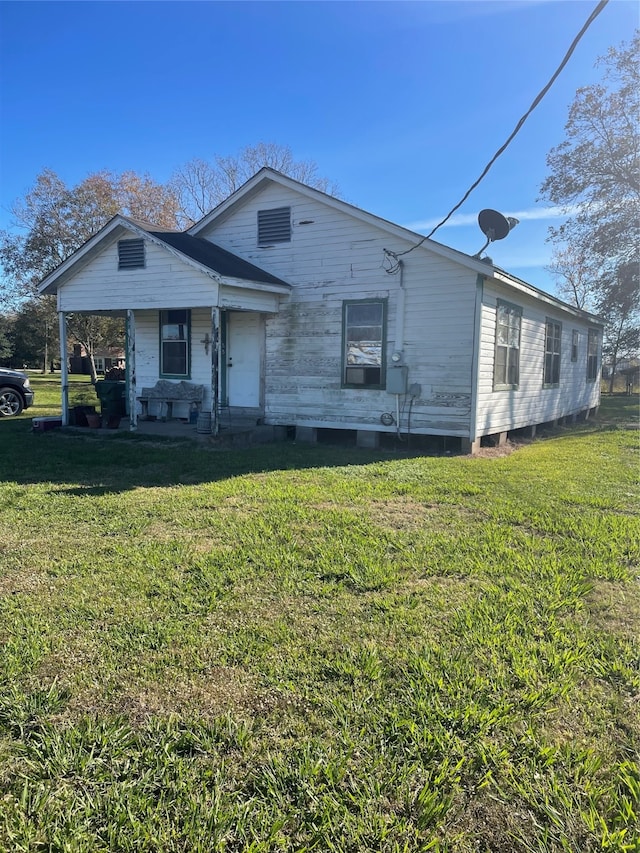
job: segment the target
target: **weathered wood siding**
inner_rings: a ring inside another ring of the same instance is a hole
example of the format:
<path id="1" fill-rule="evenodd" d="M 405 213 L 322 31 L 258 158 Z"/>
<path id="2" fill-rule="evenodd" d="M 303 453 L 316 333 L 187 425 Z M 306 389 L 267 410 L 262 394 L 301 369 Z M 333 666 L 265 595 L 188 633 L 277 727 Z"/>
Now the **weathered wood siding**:
<path id="1" fill-rule="evenodd" d="M 218 298 L 218 285 L 212 278 L 189 265 L 165 249 L 145 240 L 145 265 L 144 269 L 118 270 L 118 253 L 117 240 L 107 247 L 76 274 L 58 290 L 58 310 L 68 312 L 76 311 L 117 310 L 148 308 L 181 308 L 216 305 Z"/>
<path id="2" fill-rule="evenodd" d="M 155 310 L 135 311 L 136 337 L 136 383 L 138 395 L 142 388 L 154 386 L 160 376 L 160 325 L 159 312 Z M 204 341 L 208 335 L 211 339 L 211 310 L 204 308 L 197 308 L 191 310 L 191 377 L 187 381 L 205 386 L 205 394 L 202 409 L 211 412 L 211 367 L 212 349 L 210 344 L 208 355 L 205 351 Z M 175 404 L 174 409 L 174 417 L 189 417 L 189 404 Z M 158 404 L 149 403 L 149 414 L 156 415 L 160 412 Z"/>
<path id="3" fill-rule="evenodd" d="M 470 423 L 473 339 L 476 274 L 455 262 L 420 249 L 404 257 L 404 341 L 395 340 L 403 321 L 398 316 L 400 276 L 387 274 L 383 266 L 383 247 L 402 252 L 411 245 L 369 224 L 281 186 L 271 185 L 199 234 L 294 285 L 291 296 L 281 298 L 280 313 L 266 318 L 265 415 L 266 423 L 395 431 L 395 426 L 385 429 L 379 419 L 383 412 L 396 412 L 396 397 L 385 391 L 341 388 L 342 350 L 342 300 L 375 298 L 388 299 L 386 363 L 395 349 L 403 350 L 409 370 L 408 383 L 419 383 L 421 390 L 411 409 L 411 428 L 414 432 L 469 436 Z M 265 248 L 257 247 L 257 210 L 289 206 L 292 210 L 292 242 Z M 408 401 L 401 400 L 404 410 L 400 427 L 407 428 Z"/>
<path id="4" fill-rule="evenodd" d="M 522 293 L 518 293 L 492 280 L 484 284 L 481 324 L 481 344 L 478 377 L 478 392 L 476 437 L 548 422 L 597 406 L 599 402 L 599 381 L 587 381 L 587 336 L 589 328 L 595 328 L 574 315 Z M 519 388 L 511 390 L 493 390 L 496 329 L 496 308 L 499 298 L 522 308 L 520 355 Z M 558 387 L 543 388 L 546 318 L 561 323 L 561 350 L 560 383 Z M 571 361 L 572 333 L 575 328 L 579 333 L 578 355 L 576 362 Z"/>

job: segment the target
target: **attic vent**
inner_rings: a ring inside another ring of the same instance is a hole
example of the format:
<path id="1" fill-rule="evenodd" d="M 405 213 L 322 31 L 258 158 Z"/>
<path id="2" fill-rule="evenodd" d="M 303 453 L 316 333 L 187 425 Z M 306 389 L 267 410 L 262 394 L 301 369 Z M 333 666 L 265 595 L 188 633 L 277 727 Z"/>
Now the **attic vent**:
<path id="1" fill-rule="evenodd" d="M 291 241 L 291 207 L 280 208 L 258 211 L 258 245 L 263 246 Z"/>
<path id="2" fill-rule="evenodd" d="M 127 239 L 118 241 L 118 270 L 128 269 L 145 268 L 145 258 L 144 243 L 143 239 Z"/>

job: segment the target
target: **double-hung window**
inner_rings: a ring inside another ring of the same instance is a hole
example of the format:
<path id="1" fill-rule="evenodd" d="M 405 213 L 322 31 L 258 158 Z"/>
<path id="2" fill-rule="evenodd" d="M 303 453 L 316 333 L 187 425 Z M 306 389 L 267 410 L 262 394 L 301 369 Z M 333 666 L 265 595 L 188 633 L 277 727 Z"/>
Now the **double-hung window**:
<path id="1" fill-rule="evenodd" d="M 342 384 L 346 387 L 357 387 L 379 389 L 384 388 L 384 362 L 386 330 L 386 300 L 363 300 L 361 301 L 344 301 L 343 306 L 343 368 Z"/>
<path id="2" fill-rule="evenodd" d="M 588 381 L 596 381 L 598 374 L 598 361 L 599 339 L 598 331 L 594 329 L 588 329 L 587 350 L 587 372 L 586 377 Z"/>
<path id="3" fill-rule="evenodd" d="M 160 375 L 164 377 L 173 377 L 188 378 L 190 374 L 190 310 L 163 310 L 160 315 Z"/>
<path id="4" fill-rule="evenodd" d="M 578 358 L 579 340 L 579 332 L 575 328 L 572 332 L 571 360 L 571 362 L 577 362 Z"/>
<path id="5" fill-rule="evenodd" d="M 561 334 L 562 328 L 560 323 L 548 318 L 547 317 L 545 329 L 545 346 L 544 363 L 543 386 L 550 387 L 558 386 L 560 382 L 561 342 Z"/>
<path id="6" fill-rule="evenodd" d="M 520 345 L 522 308 L 503 301 L 498 301 L 496 316 L 496 335 L 493 390 L 513 389 L 518 387 L 519 383 Z"/>

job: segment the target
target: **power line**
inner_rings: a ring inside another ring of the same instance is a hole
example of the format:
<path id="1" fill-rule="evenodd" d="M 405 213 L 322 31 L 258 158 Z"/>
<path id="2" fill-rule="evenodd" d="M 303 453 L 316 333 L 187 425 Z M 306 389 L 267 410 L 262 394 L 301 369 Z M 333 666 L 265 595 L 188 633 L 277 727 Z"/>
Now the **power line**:
<path id="1" fill-rule="evenodd" d="M 590 26 L 607 5 L 610 0 L 600 0 L 571 44 L 560 64 L 548 82 L 538 94 L 527 111 L 520 119 L 511 134 L 487 164 L 477 180 L 471 185 L 462 198 L 436 226 L 416 244 L 405 251 L 396 253 L 385 249 L 384 253 L 392 258 L 397 262 L 386 272 L 392 274 L 398 271 L 398 258 L 409 253 L 420 246 L 436 232 L 464 203 L 473 191 L 485 177 L 495 162 L 506 149 L 522 127 L 527 119 L 542 100 L 568 62 L 578 44 Z"/>

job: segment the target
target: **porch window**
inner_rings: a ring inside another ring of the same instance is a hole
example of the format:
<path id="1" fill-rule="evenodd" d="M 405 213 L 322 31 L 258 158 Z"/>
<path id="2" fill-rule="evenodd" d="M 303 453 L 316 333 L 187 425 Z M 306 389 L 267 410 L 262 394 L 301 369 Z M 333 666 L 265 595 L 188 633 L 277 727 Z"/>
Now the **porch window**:
<path id="1" fill-rule="evenodd" d="M 595 381 L 598 376 L 598 360 L 599 338 L 598 331 L 594 329 L 588 329 L 587 352 L 587 375 L 586 377 L 588 381 Z"/>
<path id="2" fill-rule="evenodd" d="M 519 361 L 522 308 L 503 301 L 498 301 L 496 316 L 496 336 L 493 390 L 515 389 L 519 387 Z"/>
<path id="3" fill-rule="evenodd" d="M 558 386 L 560 381 L 561 341 L 561 324 L 547 317 L 545 329 L 545 350 L 544 365 L 543 386 L 550 387 Z"/>
<path id="4" fill-rule="evenodd" d="M 177 377 L 184 378 L 190 378 L 190 310 L 168 310 L 160 312 L 160 376 L 167 378 Z"/>
<path id="5" fill-rule="evenodd" d="M 343 386 L 376 389 L 384 388 L 384 355 L 386 347 L 386 300 L 365 300 L 354 302 L 343 302 Z"/>

